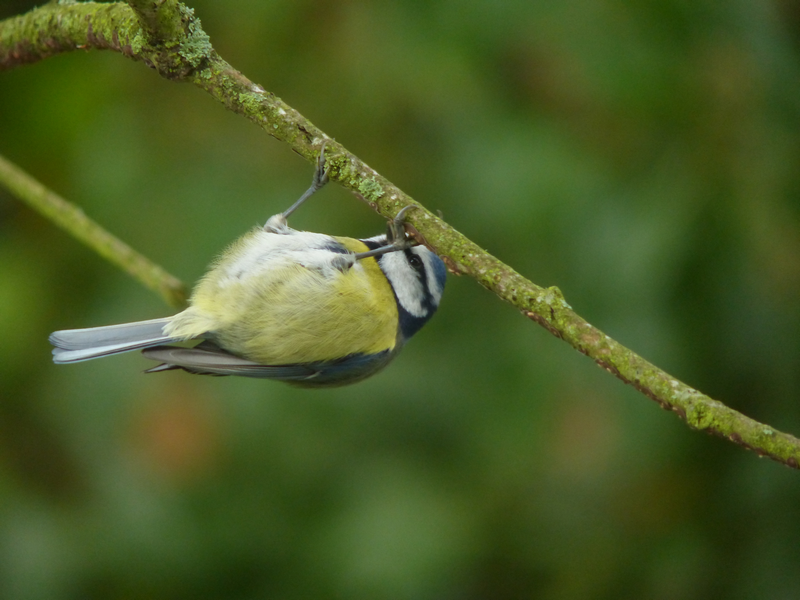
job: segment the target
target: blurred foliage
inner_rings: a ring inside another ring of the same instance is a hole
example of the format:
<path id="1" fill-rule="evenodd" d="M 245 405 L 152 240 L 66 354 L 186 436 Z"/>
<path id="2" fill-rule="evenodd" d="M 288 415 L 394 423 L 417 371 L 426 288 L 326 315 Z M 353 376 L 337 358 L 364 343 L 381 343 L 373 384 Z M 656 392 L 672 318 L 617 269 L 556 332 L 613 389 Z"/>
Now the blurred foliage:
<path id="1" fill-rule="evenodd" d="M 46 336 L 52 330 L 158 317 L 169 311 L 157 299 L 0 190 L 0 597 L 12 599 L 589 598 L 791 598 L 799 595 L 800 475 L 726 442 L 694 432 L 465 278 L 450 278 L 441 311 L 384 373 L 356 386 L 328 391 L 297 390 L 277 383 L 170 373 L 145 377 L 138 353 L 72 366 L 52 366 Z M 273 91 L 433 211 L 540 285 L 558 285 L 579 314 L 680 379 L 779 429 L 800 433 L 800 10 L 789 0 L 639 0 L 366 2 L 199 0 L 191 3 L 220 54 L 254 81 Z M 112 53 L 76 52 L 0 75 L 0 151 L 170 271 L 192 282 L 225 244 L 293 201 L 309 182 L 313 167 L 194 87 L 169 83 L 148 69 Z M 351 236 L 371 236 L 384 228 L 380 218 L 334 185 L 295 216 L 295 227 Z M 33 2 L 5 0 L 0 18 L 28 10 Z"/>

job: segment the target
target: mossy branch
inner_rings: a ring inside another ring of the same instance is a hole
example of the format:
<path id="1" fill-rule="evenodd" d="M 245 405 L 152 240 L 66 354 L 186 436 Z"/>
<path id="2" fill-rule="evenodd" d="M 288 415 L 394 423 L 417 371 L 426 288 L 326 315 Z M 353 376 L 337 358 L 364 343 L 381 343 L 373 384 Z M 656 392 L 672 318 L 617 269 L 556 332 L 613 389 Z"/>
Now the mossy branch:
<path id="1" fill-rule="evenodd" d="M 322 140 L 327 140 L 330 177 L 365 200 L 379 213 L 390 218 L 406 204 L 420 205 L 274 95 L 244 76 L 217 55 L 191 9 L 173 0 L 131 0 L 127 4 L 51 4 L 0 23 L 0 69 L 10 68 L 76 48 L 111 49 L 148 65 L 170 80 L 191 82 L 206 91 L 232 111 L 245 117 L 310 161 L 315 161 Z M 713 433 L 791 467 L 800 467 L 800 440 L 751 419 L 677 380 L 604 334 L 575 313 L 556 287 L 542 288 L 530 282 L 424 208 L 410 212 L 410 220 L 421 240 L 441 255 L 453 272 L 470 276 L 553 334 L 594 360 L 598 365 L 676 414 L 691 427 Z"/>

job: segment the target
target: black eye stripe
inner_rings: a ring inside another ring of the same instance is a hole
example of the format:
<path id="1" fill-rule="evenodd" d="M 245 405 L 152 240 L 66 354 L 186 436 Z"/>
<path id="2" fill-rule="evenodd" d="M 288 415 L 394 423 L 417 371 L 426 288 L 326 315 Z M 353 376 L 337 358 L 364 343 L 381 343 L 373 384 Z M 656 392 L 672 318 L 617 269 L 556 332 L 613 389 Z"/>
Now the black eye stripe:
<path id="1" fill-rule="evenodd" d="M 424 275 L 425 269 L 424 260 L 416 254 L 409 249 L 404 251 L 404 253 L 407 261 L 419 274 Z"/>

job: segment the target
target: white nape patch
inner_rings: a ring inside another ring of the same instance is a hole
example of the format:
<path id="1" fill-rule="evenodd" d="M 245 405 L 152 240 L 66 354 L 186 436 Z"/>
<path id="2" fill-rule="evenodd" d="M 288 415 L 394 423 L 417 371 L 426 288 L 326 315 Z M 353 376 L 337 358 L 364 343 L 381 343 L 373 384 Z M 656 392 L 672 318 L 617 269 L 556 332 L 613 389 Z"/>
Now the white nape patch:
<path id="1" fill-rule="evenodd" d="M 428 289 L 434 306 L 438 307 L 443 294 L 443 288 L 436 276 L 436 272 L 435 261 L 440 260 L 434 253 L 427 248 L 422 246 L 418 246 L 412 250 L 421 257 L 424 263 Z"/>
<path id="2" fill-rule="evenodd" d="M 224 273 L 219 282 L 223 286 L 246 277 L 256 276 L 268 271 L 298 264 L 310 269 L 318 270 L 327 278 L 341 272 L 343 263 L 350 257 L 351 265 L 355 262 L 355 254 L 334 252 L 328 248 L 332 245 L 340 245 L 333 237 L 324 234 L 297 231 L 289 229 L 286 233 L 273 233 L 261 230 L 255 232 L 244 242 L 228 251 L 219 264 Z"/>

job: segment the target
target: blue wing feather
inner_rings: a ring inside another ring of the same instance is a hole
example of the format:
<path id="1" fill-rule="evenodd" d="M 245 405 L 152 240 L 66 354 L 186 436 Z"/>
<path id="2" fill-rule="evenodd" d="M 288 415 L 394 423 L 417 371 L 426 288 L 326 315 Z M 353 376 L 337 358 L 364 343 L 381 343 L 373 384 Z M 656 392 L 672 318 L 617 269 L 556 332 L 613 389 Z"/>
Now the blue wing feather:
<path id="1" fill-rule="evenodd" d="M 156 346 L 141 351 L 146 358 L 162 362 L 162 364 L 147 371 L 152 372 L 175 369 L 181 369 L 194 374 L 227 375 L 274 379 L 305 387 L 328 387 L 353 383 L 374 374 L 389 363 L 398 349 L 368 355 L 356 354 L 332 361 L 281 365 L 264 365 L 243 359 L 220 348 L 212 342 L 206 340 L 194 347 L 187 348 L 174 346 Z"/>

